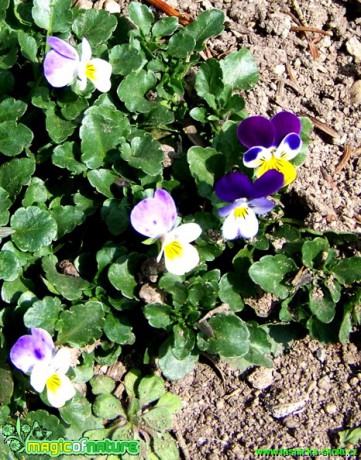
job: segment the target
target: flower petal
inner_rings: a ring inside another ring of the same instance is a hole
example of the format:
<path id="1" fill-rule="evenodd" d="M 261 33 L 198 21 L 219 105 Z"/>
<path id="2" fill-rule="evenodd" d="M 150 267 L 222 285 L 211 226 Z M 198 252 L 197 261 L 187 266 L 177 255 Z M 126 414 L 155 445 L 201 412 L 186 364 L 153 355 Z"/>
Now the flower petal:
<path id="1" fill-rule="evenodd" d="M 181 225 L 170 232 L 166 237 L 166 241 L 177 240 L 181 241 L 183 243 L 189 243 L 197 239 L 201 235 L 202 231 L 201 227 L 195 223 L 187 223 Z"/>
<path id="2" fill-rule="evenodd" d="M 173 240 L 164 245 L 164 250 L 165 266 L 168 271 L 173 274 L 181 276 L 190 271 L 198 265 L 199 261 L 199 255 L 197 249 L 188 243 Z"/>
<path id="3" fill-rule="evenodd" d="M 46 385 L 47 389 L 47 397 L 50 404 L 54 407 L 59 408 L 64 406 L 65 402 L 75 396 L 76 391 L 73 385 L 68 377 L 64 375 L 59 374 L 55 374 L 49 378 Z"/>
<path id="4" fill-rule="evenodd" d="M 91 47 L 88 41 L 84 36 L 82 40 L 81 51 L 81 61 L 84 63 L 88 62 L 91 60 L 92 52 Z"/>
<path id="5" fill-rule="evenodd" d="M 281 111 L 272 118 L 271 122 L 274 127 L 275 133 L 275 143 L 274 145 L 278 146 L 284 137 L 291 133 L 300 134 L 301 130 L 301 121 L 297 116 L 290 112 L 285 111 Z"/>
<path id="6" fill-rule="evenodd" d="M 54 373 L 52 366 L 47 363 L 38 363 L 33 367 L 30 378 L 30 383 L 33 388 L 38 392 L 40 393 L 44 390 L 46 383 L 47 379 Z"/>
<path id="7" fill-rule="evenodd" d="M 257 234 L 259 226 L 257 218 L 255 212 L 250 208 L 246 205 L 235 208 L 228 216 L 225 220 L 222 227 L 222 231 L 223 237 L 227 240 L 233 240 L 237 238 L 242 237 L 247 239 L 252 238 Z"/>
<path id="8" fill-rule="evenodd" d="M 111 87 L 111 83 L 110 79 L 112 71 L 112 67 L 110 63 L 102 59 L 95 58 L 90 61 L 86 64 L 86 68 L 85 72 L 86 76 L 94 85 L 99 91 L 104 92 L 109 91 Z"/>
<path id="9" fill-rule="evenodd" d="M 131 212 L 130 217 L 131 224 L 135 230 L 143 235 L 154 238 L 158 238 L 161 236 L 166 234 L 173 228 L 176 221 L 177 213 L 174 201 L 169 193 L 164 190 L 160 189 L 155 191 L 154 198 L 146 198 L 136 205 Z"/>
<path id="10" fill-rule="evenodd" d="M 64 348 L 60 348 L 54 357 L 51 363 L 52 368 L 53 368 L 56 373 L 65 374 L 68 370 L 70 366 L 71 356 L 70 349 L 68 348 L 62 347 Z"/>
<path id="11" fill-rule="evenodd" d="M 275 157 L 282 158 L 286 160 L 290 160 L 297 156 L 301 149 L 302 145 L 302 141 L 299 135 L 295 133 L 291 133 L 286 136 L 281 142 L 275 153 Z"/>
<path id="12" fill-rule="evenodd" d="M 272 201 L 265 198 L 256 198 L 258 199 L 250 200 L 248 204 L 251 209 L 258 215 L 262 215 L 267 213 L 272 210 L 275 206 L 276 205 Z"/>
<path id="13" fill-rule="evenodd" d="M 245 152 L 243 159 L 243 162 L 246 167 L 251 168 L 255 168 L 260 166 L 264 161 L 268 161 L 271 158 L 272 154 L 269 148 L 262 147 L 258 146 L 251 148 Z"/>
<path id="14" fill-rule="evenodd" d="M 57 53 L 63 57 L 71 60 L 78 61 L 79 61 L 79 55 L 76 49 L 67 42 L 63 40 L 53 36 L 49 36 L 51 37 L 48 37 L 47 42 L 52 49 Z"/>
<path id="15" fill-rule="evenodd" d="M 50 335 L 46 330 L 38 328 L 31 328 L 32 335 L 25 335 L 19 338 L 10 350 L 10 359 L 14 365 L 25 373 L 30 372 L 33 367 L 38 363 L 44 362 L 48 362 L 52 359 L 54 352 L 54 346 L 53 341 Z"/>
<path id="16" fill-rule="evenodd" d="M 250 193 L 252 188 L 252 184 L 249 178 L 243 174 L 239 172 L 230 172 L 217 181 L 215 185 L 215 192 L 220 200 L 230 202 L 243 197 L 248 197 Z"/>
<path id="17" fill-rule="evenodd" d="M 274 158 L 272 161 L 263 163 L 257 172 L 258 177 L 263 176 L 267 171 L 275 169 L 284 175 L 284 181 L 283 186 L 287 185 L 294 181 L 297 175 L 297 171 L 293 164 L 286 160 Z"/>
<path id="18" fill-rule="evenodd" d="M 271 121 L 266 118 L 262 116 L 252 116 L 247 118 L 240 123 L 238 127 L 238 132 L 237 132 L 239 141 L 246 147 L 249 148 L 256 146 L 262 146 L 268 148 L 272 146 L 276 146 L 275 142 L 275 129 Z"/>
<path id="19" fill-rule="evenodd" d="M 284 184 L 284 177 L 282 173 L 275 169 L 268 170 L 253 183 L 252 192 L 251 190 L 250 198 L 254 199 L 255 198 L 262 198 L 272 194 L 278 191 Z"/>
<path id="20" fill-rule="evenodd" d="M 78 70 L 79 62 L 76 60 L 70 59 L 61 55 L 54 50 L 50 50 L 46 55 L 44 59 L 43 65 L 44 71 L 44 75 L 48 82 L 54 87 L 58 88 L 66 86 L 72 83 L 76 77 Z"/>

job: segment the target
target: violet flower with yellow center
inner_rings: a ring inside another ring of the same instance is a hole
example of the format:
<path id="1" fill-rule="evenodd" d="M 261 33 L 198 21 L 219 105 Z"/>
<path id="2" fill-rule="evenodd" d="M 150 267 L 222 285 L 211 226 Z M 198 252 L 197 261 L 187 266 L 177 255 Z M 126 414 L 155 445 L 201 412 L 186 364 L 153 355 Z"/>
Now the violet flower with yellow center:
<path id="1" fill-rule="evenodd" d="M 176 228 L 177 212 L 176 207 L 173 199 L 169 193 L 161 189 L 157 189 L 154 194 L 154 197 L 144 199 L 133 208 L 130 217 L 131 223 L 134 229 L 141 234 L 161 242 L 161 249 L 157 259 L 158 263 L 164 254 L 165 266 L 170 273 L 178 275 L 183 275 L 196 267 L 199 262 L 199 255 L 197 249 L 190 244 L 200 236 L 202 230 L 198 224 L 192 223 L 182 224 Z"/>
<path id="2" fill-rule="evenodd" d="M 255 237 L 258 233 L 259 225 L 257 215 L 261 215 L 265 214 L 273 209 L 275 205 L 273 202 L 265 197 L 277 192 L 283 185 L 284 179 L 283 174 L 273 169 L 268 171 L 252 183 L 248 177 L 239 172 L 231 172 L 222 177 L 215 185 L 215 192 L 219 199 L 226 202 L 231 202 L 231 204 L 218 209 L 218 213 L 220 217 L 225 217 L 222 228 L 223 237 L 227 240 L 233 240 L 242 237 L 248 239 Z"/>
<path id="3" fill-rule="evenodd" d="M 50 335 L 46 330 L 39 328 L 31 328 L 31 335 L 25 335 L 19 338 L 10 351 L 10 359 L 14 365 L 25 373 L 30 375 L 30 382 L 33 388 L 40 393 L 46 388 L 49 404 L 58 408 L 63 406 L 67 400 L 71 399 L 75 394 L 75 390 L 69 378 L 65 375 L 69 368 L 70 364 L 70 351 L 65 348 L 61 348 L 56 354 L 54 344 Z"/>
<path id="4" fill-rule="evenodd" d="M 45 56 L 43 64 L 45 77 L 50 84 L 57 88 L 63 87 L 72 84 L 77 77 L 79 80 L 79 90 L 85 90 L 88 78 L 100 92 L 106 92 L 110 90 L 111 86 L 110 78 L 112 71 L 112 65 L 103 59 L 96 58 L 92 58 L 92 53 L 90 45 L 87 39 L 83 37 L 81 47 L 81 55 L 80 57 L 76 49 L 67 42 L 54 36 L 47 38 L 47 42 L 51 48 Z"/>
<path id="5" fill-rule="evenodd" d="M 243 161 L 245 166 L 251 168 L 257 168 L 257 177 L 261 176 L 268 170 L 275 169 L 283 174 L 284 178 L 284 185 L 288 185 L 295 180 L 297 173 L 294 165 L 289 161 L 297 156 L 301 149 L 302 145 L 302 141 L 300 137 L 301 127 L 301 121 L 297 116 L 289 112 L 284 111 L 277 114 L 270 120 L 262 116 L 251 116 L 242 121 L 238 127 L 238 139 L 248 149 L 244 155 Z"/>

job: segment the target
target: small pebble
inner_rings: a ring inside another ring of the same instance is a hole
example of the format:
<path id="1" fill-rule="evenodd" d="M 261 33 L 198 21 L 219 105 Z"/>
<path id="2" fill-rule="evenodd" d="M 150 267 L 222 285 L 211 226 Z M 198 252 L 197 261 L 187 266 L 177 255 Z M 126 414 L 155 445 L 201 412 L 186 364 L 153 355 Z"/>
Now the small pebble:
<path id="1" fill-rule="evenodd" d="M 331 389 L 332 387 L 332 385 L 328 376 L 327 375 L 323 377 L 318 381 L 317 386 L 321 389 L 326 390 L 326 391 Z"/>
<path id="2" fill-rule="evenodd" d="M 264 368 L 259 368 L 249 375 L 247 379 L 250 384 L 255 388 L 259 390 L 262 390 L 267 388 L 271 385 L 273 384 L 273 371 L 272 369 Z"/>
<path id="3" fill-rule="evenodd" d="M 325 406 L 325 412 L 326 410 L 327 414 L 332 415 L 336 413 L 337 412 L 337 408 L 336 404 L 332 403 L 327 403 Z"/>

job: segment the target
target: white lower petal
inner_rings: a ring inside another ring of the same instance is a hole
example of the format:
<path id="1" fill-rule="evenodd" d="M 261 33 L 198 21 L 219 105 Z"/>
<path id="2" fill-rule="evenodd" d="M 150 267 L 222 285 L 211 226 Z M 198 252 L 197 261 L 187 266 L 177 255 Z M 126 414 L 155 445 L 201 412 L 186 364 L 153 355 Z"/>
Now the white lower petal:
<path id="1" fill-rule="evenodd" d="M 31 372 L 30 381 L 31 386 L 38 392 L 40 393 L 44 390 L 46 383 L 46 382 L 49 377 L 53 372 L 52 368 L 47 364 L 41 363 L 39 363 L 34 366 Z"/>
<path id="2" fill-rule="evenodd" d="M 183 275 L 190 271 L 198 265 L 199 261 L 199 255 L 197 249 L 188 243 L 177 241 L 170 241 L 164 248 L 165 268 L 171 273 L 177 275 Z"/>
<path id="3" fill-rule="evenodd" d="M 248 150 L 244 155 L 243 160 L 244 165 L 249 168 L 256 168 L 260 166 L 263 162 L 268 160 L 272 157 L 271 151 L 269 148 L 261 147 L 256 146 L 258 147 L 253 147 Z"/>
<path id="4" fill-rule="evenodd" d="M 102 59 L 94 58 L 86 64 L 86 68 L 85 72 L 86 76 L 94 85 L 99 91 L 104 92 L 109 91 L 111 87 L 111 83 L 110 79 L 112 71 L 112 67 L 110 63 Z"/>
<path id="5" fill-rule="evenodd" d="M 54 407 L 58 408 L 64 406 L 65 402 L 74 397 L 76 392 L 74 387 L 71 382 L 67 376 L 58 374 L 57 376 L 59 379 L 59 386 L 54 386 L 47 384 L 47 397 L 50 404 Z"/>
<path id="6" fill-rule="evenodd" d="M 242 208 L 235 208 L 228 216 L 225 220 L 223 224 L 222 231 L 223 237 L 227 240 L 233 240 L 237 238 L 242 237 L 248 239 L 253 238 L 257 234 L 259 226 L 258 221 L 256 215 L 253 210 L 248 207 L 243 206 Z"/>
<path id="7" fill-rule="evenodd" d="M 183 224 L 168 233 L 166 240 L 179 240 L 185 243 L 189 243 L 196 240 L 200 236 L 202 232 L 201 228 L 198 224 L 194 223 L 186 223 L 188 224 Z"/>

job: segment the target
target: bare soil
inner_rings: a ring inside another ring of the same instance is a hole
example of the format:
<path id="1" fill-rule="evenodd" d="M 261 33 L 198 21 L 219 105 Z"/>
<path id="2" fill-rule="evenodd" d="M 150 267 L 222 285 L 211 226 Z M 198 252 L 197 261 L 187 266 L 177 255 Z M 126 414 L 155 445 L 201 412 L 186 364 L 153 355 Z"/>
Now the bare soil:
<path id="1" fill-rule="evenodd" d="M 207 44 L 214 57 L 247 46 L 255 57 L 259 67 L 261 79 L 256 88 L 245 95 L 248 112 L 252 115 L 260 114 L 271 117 L 283 108 L 299 115 L 309 116 L 315 124 L 308 159 L 300 169 L 298 179 L 289 187 L 290 209 L 295 217 L 303 218 L 307 226 L 314 229 L 359 232 L 361 227 L 361 104 L 360 85 L 357 94 L 354 83 L 361 80 L 361 0 L 298 0 L 299 10 L 294 0 L 166 0 L 168 4 L 195 17 L 200 11 L 214 7 L 222 9 L 226 15 L 226 28 L 222 35 Z M 175 432 L 184 458 L 193 460 L 256 459 L 255 448 L 334 448 L 338 446 L 338 431 L 361 425 L 361 333 L 355 330 L 351 343 L 346 346 L 321 344 L 308 338 L 295 342 L 289 351 L 276 358 L 272 370 L 255 368 L 243 373 L 223 365 L 219 367 L 205 361 L 201 362 L 193 373 L 180 381 L 169 384 L 169 389 L 182 397 L 185 406 L 178 418 Z M 298 22 L 304 26 L 310 26 L 327 31 L 327 34 L 293 31 Z M 129 0 L 118 0 L 122 13 L 126 14 Z M 346 458 L 336 455 L 312 458 Z M 286 456 L 273 458 L 305 458 Z"/>

